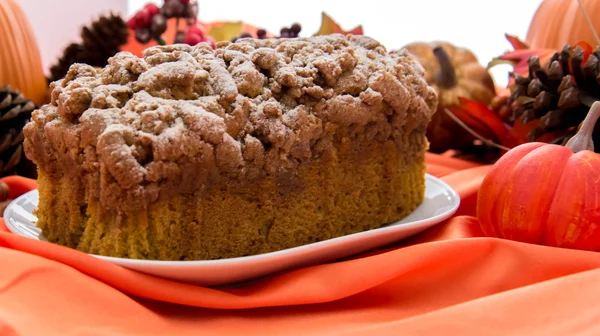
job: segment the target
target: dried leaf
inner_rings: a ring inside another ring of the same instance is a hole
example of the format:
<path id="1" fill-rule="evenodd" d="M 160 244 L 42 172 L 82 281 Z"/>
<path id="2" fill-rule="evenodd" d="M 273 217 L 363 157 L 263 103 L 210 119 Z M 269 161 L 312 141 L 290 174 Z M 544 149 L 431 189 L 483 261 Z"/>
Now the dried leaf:
<path id="1" fill-rule="evenodd" d="M 226 21 L 216 25 L 212 25 L 207 33 L 217 41 L 230 41 L 234 38 L 240 36 L 243 32 L 243 25 L 242 21 Z"/>
<path id="2" fill-rule="evenodd" d="M 363 30 L 362 25 L 360 25 L 347 32 L 348 33 L 354 35 L 363 35 Z"/>
<path id="3" fill-rule="evenodd" d="M 344 31 L 339 24 L 334 21 L 331 17 L 324 12 L 322 12 L 322 21 L 321 26 L 319 30 L 315 35 L 326 35 L 339 33 L 340 34 L 344 34 L 363 35 L 363 31 L 362 24 L 356 27 L 349 31 Z"/>
<path id="4" fill-rule="evenodd" d="M 589 57 L 593 52 L 594 51 L 591 45 L 583 41 L 581 41 L 571 48 L 571 56 L 569 60 L 569 72 L 574 75 L 572 60 L 573 62 L 573 51 L 576 47 L 580 47 L 583 51 L 583 54 L 581 60 L 580 58 L 581 63 L 579 64 L 583 65 L 586 63 Z M 572 80 L 574 84 L 575 82 L 576 84 L 575 76 L 573 76 Z"/>
<path id="5" fill-rule="evenodd" d="M 582 48 L 584 52 L 583 56 L 583 60 L 582 64 L 585 64 L 587 61 L 590 55 L 593 53 L 594 49 L 591 45 L 584 41 L 582 41 L 578 43 L 572 48 L 574 48 L 578 46 Z"/>
<path id="6" fill-rule="evenodd" d="M 449 110 L 475 132 L 482 137 L 492 141 L 498 144 L 502 144 L 510 129 L 493 111 L 488 108 L 486 104 L 478 102 L 461 97 L 459 97 L 460 105 L 449 107 Z"/>
<path id="7" fill-rule="evenodd" d="M 517 36 L 506 34 L 505 35 L 506 39 L 507 39 L 514 49 L 515 50 L 526 49 L 530 49 L 530 48 L 524 41 L 520 40 Z"/>
<path id="8" fill-rule="evenodd" d="M 548 62 L 557 51 L 552 49 L 521 49 L 509 52 L 508 52 L 492 60 L 487 67 L 489 69 L 499 64 L 509 64 L 514 67 L 513 73 L 523 76 L 528 76 L 529 72 L 528 59 L 533 56 L 538 56 L 540 60 L 540 64 L 547 64 Z"/>
<path id="9" fill-rule="evenodd" d="M 540 119 L 535 119 L 527 123 L 522 122 L 521 118 L 517 118 L 512 127 L 501 144 L 507 147 L 513 148 L 522 144 L 527 143 L 533 141 L 529 138 L 529 134 L 535 129 L 541 127 L 540 123 L 541 123 Z M 566 130 L 557 130 L 557 131 L 546 133 L 539 137 L 533 140 L 538 142 L 544 142 L 549 143 L 558 138 L 566 134 Z"/>
<path id="10" fill-rule="evenodd" d="M 513 66 L 513 72 L 514 74 L 526 77 L 529 75 L 529 70 L 528 61 L 530 57 L 535 56 L 539 57 L 540 63 L 543 65 L 548 63 L 557 50 L 549 49 L 532 49 L 524 42 L 517 37 L 505 33 L 505 36 L 514 49 L 513 51 L 509 51 L 498 57 L 494 58 L 488 63 L 487 68 L 488 70 L 497 65 L 502 64 L 508 64 Z M 512 87 L 514 83 L 514 76 L 511 76 L 507 87 Z"/>
<path id="11" fill-rule="evenodd" d="M 507 34 L 504 35 L 515 50 L 507 52 L 500 56 L 493 59 L 488 63 L 487 70 L 499 64 L 509 64 L 514 67 L 513 74 L 527 77 L 529 74 L 529 68 L 528 61 L 530 57 L 537 56 L 542 67 L 546 68 L 554 55 L 560 51 L 552 49 L 531 49 L 525 42 L 521 41 L 518 37 Z M 593 47 L 582 40 L 570 49 L 572 50 L 579 46 L 583 51 L 583 59 L 582 64 L 586 63 L 590 55 L 594 52 Z M 508 87 L 513 86 L 515 80 L 512 76 L 508 84 Z M 573 72 L 571 68 L 569 72 Z"/>

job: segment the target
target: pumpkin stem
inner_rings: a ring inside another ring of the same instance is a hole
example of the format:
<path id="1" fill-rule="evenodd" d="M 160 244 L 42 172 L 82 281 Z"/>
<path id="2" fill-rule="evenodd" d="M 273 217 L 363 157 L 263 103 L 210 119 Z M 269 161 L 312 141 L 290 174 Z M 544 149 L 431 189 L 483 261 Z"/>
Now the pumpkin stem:
<path id="1" fill-rule="evenodd" d="M 440 70 L 436 76 L 436 80 L 439 86 L 447 89 L 454 87 L 457 83 L 456 73 L 449 56 L 445 50 L 440 46 L 433 48 L 433 53 L 437 59 L 440 66 Z"/>
<path id="2" fill-rule="evenodd" d="M 600 116 L 600 102 L 597 101 L 593 103 L 589 111 L 580 128 L 576 134 L 567 142 L 565 146 L 570 149 L 574 152 L 577 152 L 585 150 L 594 151 L 594 143 L 592 138 L 592 134 L 594 130 L 596 124 Z"/>
<path id="3" fill-rule="evenodd" d="M 577 0 L 577 2 L 579 6 L 580 11 L 581 11 L 588 26 L 592 32 L 596 41 L 600 46 L 600 39 L 588 14 L 587 13 L 580 0 Z"/>

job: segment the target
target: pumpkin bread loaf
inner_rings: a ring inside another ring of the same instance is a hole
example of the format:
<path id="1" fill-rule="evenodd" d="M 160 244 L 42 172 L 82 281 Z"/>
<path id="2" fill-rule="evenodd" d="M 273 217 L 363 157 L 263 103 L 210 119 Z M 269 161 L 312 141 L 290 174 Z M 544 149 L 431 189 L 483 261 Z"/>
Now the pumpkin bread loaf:
<path id="1" fill-rule="evenodd" d="M 425 151 L 429 145 L 424 132 L 438 102 L 435 92 L 423 79 L 423 69 L 406 51 L 391 55 L 375 40 L 361 36 L 332 35 L 306 38 L 258 40 L 244 39 L 220 44 L 215 51 L 204 43 L 194 47 L 183 45 L 158 46 L 146 49 L 142 59 L 124 51 L 111 58 L 103 70 L 80 64 L 73 65 L 64 79 L 52 83 L 52 102 L 35 111 L 24 131 L 26 155 L 38 165 L 40 201 L 37 211 L 38 225 L 48 241 L 98 255 L 143 259 L 190 260 L 228 258 L 265 253 L 372 229 L 405 217 L 421 203 L 424 197 Z"/>

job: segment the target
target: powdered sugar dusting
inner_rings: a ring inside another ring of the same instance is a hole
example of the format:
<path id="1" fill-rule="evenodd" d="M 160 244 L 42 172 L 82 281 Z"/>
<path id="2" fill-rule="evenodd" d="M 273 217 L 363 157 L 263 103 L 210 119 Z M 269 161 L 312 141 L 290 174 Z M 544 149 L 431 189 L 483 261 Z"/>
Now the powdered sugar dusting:
<path id="1" fill-rule="evenodd" d="M 136 204 L 154 200 L 160 190 L 171 189 L 194 191 L 214 175 L 237 179 L 249 179 L 290 169 L 325 155 L 339 142 L 393 141 L 402 147 L 402 136 L 415 131 L 423 132 L 437 105 L 437 96 L 424 80 L 422 67 L 407 53 L 399 52 L 391 55 L 375 40 L 362 36 L 331 35 L 297 39 L 239 40 L 235 43 L 221 43 L 215 51 L 203 44 L 194 47 L 183 45 L 158 46 L 147 49 L 141 59 L 124 51 L 111 58 L 105 68 L 98 69 L 82 64 L 73 65 L 65 78 L 52 84 L 52 102 L 35 111 L 31 123 L 25 127 L 27 156 L 48 172 L 70 172 L 88 175 L 91 181 L 101 181 L 97 195 L 104 195 L 102 189 L 122 192 L 122 198 Z M 196 174 L 193 185 L 183 183 L 190 180 L 190 174 Z M 104 199 L 105 203 L 119 199 L 113 195 Z"/>

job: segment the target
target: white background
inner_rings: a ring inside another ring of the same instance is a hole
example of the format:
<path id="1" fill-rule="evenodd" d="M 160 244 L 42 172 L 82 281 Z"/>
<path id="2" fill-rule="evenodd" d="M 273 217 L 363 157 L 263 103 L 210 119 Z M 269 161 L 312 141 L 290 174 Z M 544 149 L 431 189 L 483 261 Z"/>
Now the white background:
<path id="1" fill-rule="evenodd" d="M 377 39 L 390 49 L 395 49 L 414 41 L 445 40 L 471 49 L 484 65 L 510 48 L 503 33 L 516 35 L 524 39 L 532 16 L 542 0 L 504 0 L 500 2 L 485 0 L 400 0 L 394 1 L 372 0 L 327 0 L 279 1 L 199 0 L 200 19 L 205 21 L 222 20 L 242 20 L 277 33 L 283 27 L 298 21 L 303 27 L 302 36 L 309 36 L 318 30 L 321 20 L 321 11 L 325 11 L 348 30 L 359 24 L 363 25 L 365 34 Z M 20 0 L 31 21 L 40 43 L 45 69 L 51 64 L 70 41 L 77 39 L 79 27 L 99 14 L 113 10 L 129 16 L 150 1 L 143 0 Z M 508 66 L 499 66 L 492 71 L 498 85 L 505 85 Z M 152 0 L 157 4 L 163 0 Z"/>
<path id="2" fill-rule="evenodd" d="M 127 16 L 128 0 L 17 0 L 27 15 L 36 35 L 42 57 L 43 67 L 48 74 L 50 67 L 62 53 L 63 49 L 72 42 L 80 42 L 79 37 L 81 26 L 86 25 L 100 14 L 105 14 L 111 12 L 120 13 Z"/>

